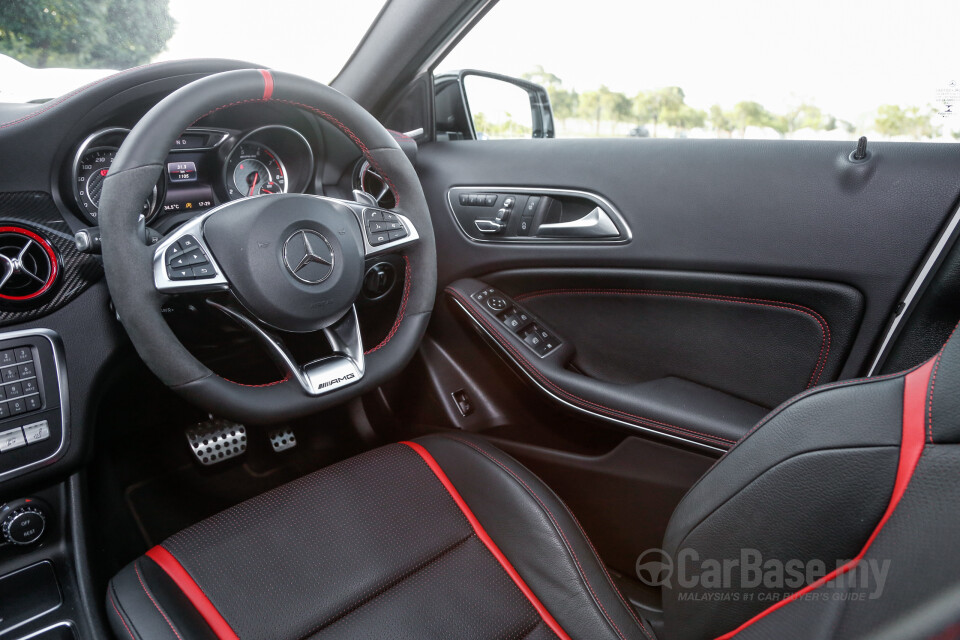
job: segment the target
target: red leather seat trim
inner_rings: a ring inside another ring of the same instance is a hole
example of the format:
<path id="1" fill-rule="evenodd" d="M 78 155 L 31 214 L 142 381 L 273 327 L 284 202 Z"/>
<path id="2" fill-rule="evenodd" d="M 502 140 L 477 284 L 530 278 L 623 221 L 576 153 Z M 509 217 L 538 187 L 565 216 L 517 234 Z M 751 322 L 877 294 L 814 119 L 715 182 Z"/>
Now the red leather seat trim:
<path id="1" fill-rule="evenodd" d="M 825 576 L 794 593 L 761 612 L 735 629 L 717 638 L 717 640 L 728 640 L 768 615 L 855 568 L 863 558 L 897 507 L 912 477 L 924 448 L 926 432 L 925 426 L 928 389 L 935 359 L 934 358 L 905 376 L 901 443 L 899 460 L 895 483 L 891 497 L 885 512 L 858 555 L 848 562 Z"/>

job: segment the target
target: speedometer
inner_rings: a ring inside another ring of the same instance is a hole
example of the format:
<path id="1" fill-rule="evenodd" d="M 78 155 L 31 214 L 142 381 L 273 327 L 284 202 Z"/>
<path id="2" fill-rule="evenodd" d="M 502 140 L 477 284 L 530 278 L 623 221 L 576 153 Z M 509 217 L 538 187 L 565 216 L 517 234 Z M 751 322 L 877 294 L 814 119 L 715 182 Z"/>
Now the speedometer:
<path id="1" fill-rule="evenodd" d="M 261 143 L 248 141 L 240 144 L 233 150 L 225 168 L 225 178 L 227 194 L 231 200 L 249 196 L 280 193 L 287 193 L 287 181 L 286 170 L 277 154 Z"/>
<path id="2" fill-rule="evenodd" d="M 93 133 L 82 142 L 77 150 L 73 160 L 71 178 L 73 185 L 74 199 L 80 210 L 89 223 L 97 225 L 100 200 L 104 183 L 119 148 L 130 131 L 124 128 L 106 128 Z M 156 213 L 159 193 L 157 184 L 144 203 L 142 213 L 149 220 Z"/>
<path id="3" fill-rule="evenodd" d="M 77 201 L 90 219 L 95 223 L 98 217 L 99 203 L 104 181 L 115 158 L 117 151 L 116 147 L 101 147 L 87 150 L 79 159 L 75 176 Z M 155 208 L 157 199 L 157 189 L 155 185 L 151 195 L 143 204 L 143 214 L 149 218 Z"/>

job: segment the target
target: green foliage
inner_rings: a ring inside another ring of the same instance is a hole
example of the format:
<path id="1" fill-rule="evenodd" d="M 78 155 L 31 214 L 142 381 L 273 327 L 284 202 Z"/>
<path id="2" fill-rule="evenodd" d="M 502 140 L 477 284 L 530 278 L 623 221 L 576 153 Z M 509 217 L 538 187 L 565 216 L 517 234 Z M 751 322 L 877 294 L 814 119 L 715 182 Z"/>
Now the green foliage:
<path id="1" fill-rule="evenodd" d="M 683 88 L 673 86 L 640 92 L 631 99 L 604 86 L 581 94 L 565 89 L 560 78 L 540 66 L 523 76 L 545 87 L 550 95 L 556 118 L 561 121 L 575 116 L 593 123 L 596 135 L 601 135 L 601 127 L 604 122 L 611 124 L 611 134 L 615 133 L 618 123 L 633 122 L 640 126 L 650 125 L 652 137 L 656 137 L 659 124 L 681 132 L 709 125 L 719 136 L 731 137 L 735 134 L 742 138 L 749 127 L 768 128 L 787 138 L 802 130 L 825 131 L 838 131 L 852 136 L 858 133 L 858 125 L 837 118 L 811 103 L 803 101 L 781 114 L 771 112 L 757 101 L 740 101 L 730 111 L 715 103 L 707 112 L 688 106 Z M 942 127 L 935 122 L 933 108 L 905 107 L 884 104 L 877 111 L 872 128 L 867 128 L 866 133 L 875 132 L 887 137 L 909 137 L 917 140 L 934 138 L 940 135 Z M 960 139 L 960 132 L 951 132 L 954 138 Z"/>
<path id="2" fill-rule="evenodd" d="M 174 31 L 175 22 L 169 14 L 167 0 L 4 0 L 0 4 L 0 52 L 31 66 L 40 67 L 56 66 L 74 68 L 125 68 L 147 62 L 162 51 Z"/>
<path id="3" fill-rule="evenodd" d="M 882 105 L 878 108 L 874 123 L 874 127 L 877 132 L 890 137 L 907 136 L 915 140 L 927 139 L 932 138 L 939 134 L 939 126 L 935 126 L 932 120 L 933 110 L 922 111 L 919 107 L 904 108 L 897 105 Z"/>
<path id="4" fill-rule="evenodd" d="M 614 129 L 617 123 L 629 121 L 632 113 L 629 99 L 623 93 L 612 91 L 603 84 L 598 90 L 583 93 L 579 97 L 577 113 L 584 119 L 591 120 L 596 123 L 596 134 L 599 135 L 601 122 L 612 122 Z"/>
<path id="5" fill-rule="evenodd" d="M 709 113 L 709 119 L 713 127 L 716 131 L 724 133 L 727 137 L 731 137 L 736 128 L 733 114 L 726 112 L 718 103 L 711 106 Z"/>
<path id="6" fill-rule="evenodd" d="M 492 121 L 482 112 L 473 114 L 474 127 L 477 134 L 490 139 L 519 138 L 531 138 L 533 133 L 531 127 L 515 121 L 508 112 L 504 120 L 497 122 Z"/>

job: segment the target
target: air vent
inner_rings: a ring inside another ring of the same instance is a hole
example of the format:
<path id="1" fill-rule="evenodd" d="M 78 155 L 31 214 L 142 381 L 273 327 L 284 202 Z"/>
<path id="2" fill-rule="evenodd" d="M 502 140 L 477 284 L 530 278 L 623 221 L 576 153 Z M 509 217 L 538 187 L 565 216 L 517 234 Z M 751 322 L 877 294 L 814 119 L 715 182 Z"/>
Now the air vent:
<path id="1" fill-rule="evenodd" d="M 0 300 L 15 301 L 28 301 L 40 297 L 54 285 L 58 272 L 57 258 L 53 248 L 47 240 L 32 231 L 18 227 L 0 226 Z"/>
<path id="2" fill-rule="evenodd" d="M 370 195 L 376 200 L 379 206 L 385 209 L 393 209 L 396 205 L 396 201 L 394 193 L 386 182 L 371 166 L 369 162 L 364 161 L 360 169 L 358 179 L 358 186 L 361 190 Z"/>

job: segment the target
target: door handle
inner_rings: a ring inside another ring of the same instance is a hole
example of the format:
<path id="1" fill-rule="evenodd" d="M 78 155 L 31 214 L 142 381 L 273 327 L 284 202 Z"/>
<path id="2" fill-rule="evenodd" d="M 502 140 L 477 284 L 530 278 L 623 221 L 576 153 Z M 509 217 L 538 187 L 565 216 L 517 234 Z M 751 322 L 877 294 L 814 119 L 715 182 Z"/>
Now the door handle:
<path id="1" fill-rule="evenodd" d="M 619 236 L 620 232 L 608 214 L 598 206 L 582 217 L 576 220 L 559 223 L 541 224 L 536 231 L 536 236 L 549 237 L 580 238 L 592 238 L 615 237 Z"/>

